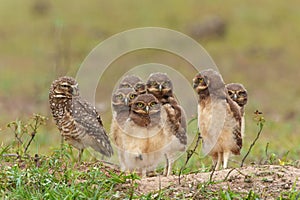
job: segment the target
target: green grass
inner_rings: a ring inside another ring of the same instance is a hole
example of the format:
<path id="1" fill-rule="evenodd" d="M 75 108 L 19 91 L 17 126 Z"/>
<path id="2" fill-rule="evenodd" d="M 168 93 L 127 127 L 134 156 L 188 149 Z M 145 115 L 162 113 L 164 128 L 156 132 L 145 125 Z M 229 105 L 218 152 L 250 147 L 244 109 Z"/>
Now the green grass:
<path id="1" fill-rule="evenodd" d="M 63 144 L 61 148 L 53 149 L 51 155 L 45 155 L 31 147 L 38 141 L 34 140 L 41 135 L 41 128 L 46 125 L 47 121 L 45 117 L 38 115 L 34 115 L 26 121 L 18 120 L 9 123 L 8 128 L 14 139 L 9 145 L 2 145 L 0 151 L 0 197 L 7 199 L 97 199 L 153 199 L 169 199 L 174 197 L 179 198 L 203 197 L 211 199 L 258 199 L 263 194 L 257 194 L 251 190 L 247 193 L 243 192 L 232 191 L 230 188 L 226 189 L 220 188 L 219 190 L 213 189 L 214 185 L 220 183 L 209 179 L 207 181 L 197 183 L 196 190 L 192 195 L 185 192 L 181 192 L 173 188 L 166 188 L 146 194 L 142 194 L 136 190 L 139 184 L 135 181 L 140 179 L 139 175 L 125 173 L 113 168 L 103 165 L 101 162 L 93 160 L 79 164 L 71 146 Z M 193 173 L 209 172 L 212 168 L 210 160 L 202 155 L 200 150 L 201 142 L 197 148 L 195 139 L 189 150 L 196 150 L 187 161 L 187 152 L 173 164 L 173 174 L 178 175 L 185 175 Z M 293 161 L 288 158 L 288 153 L 280 157 L 274 153 L 270 153 L 265 149 L 265 155 L 260 164 L 294 165 Z M 292 189 L 281 194 L 280 199 L 296 199 L 300 192 L 296 190 L 296 182 Z M 263 130 L 264 122 L 263 116 L 257 116 L 257 127 Z M 195 130 L 195 120 L 189 124 L 189 129 Z M 232 166 L 239 168 L 240 161 Z M 163 168 L 157 170 L 158 173 L 162 173 Z M 91 157 L 87 152 L 84 158 Z M 253 151 L 249 151 L 251 156 Z"/>

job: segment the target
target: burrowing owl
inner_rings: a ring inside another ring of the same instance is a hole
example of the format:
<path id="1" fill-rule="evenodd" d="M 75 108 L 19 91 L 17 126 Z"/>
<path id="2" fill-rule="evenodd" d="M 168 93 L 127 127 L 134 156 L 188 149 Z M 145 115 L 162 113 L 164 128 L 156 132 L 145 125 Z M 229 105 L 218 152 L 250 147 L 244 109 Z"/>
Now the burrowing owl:
<path id="1" fill-rule="evenodd" d="M 158 164 L 160 162 L 164 159 L 167 152 L 168 151 L 181 148 L 183 150 L 185 149 L 185 145 L 181 144 L 173 133 L 173 125 L 168 118 L 167 111 L 168 108 L 160 104 L 160 102 L 151 94 L 141 94 L 132 102 L 129 117 L 125 122 L 123 131 L 119 131 L 118 138 L 120 142 L 119 148 L 122 153 L 119 157 L 122 170 L 136 170 L 143 173 L 143 175 L 148 171 L 154 170 Z"/>
<path id="2" fill-rule="evenodd" d="M 185 114 L 183 109 L 178 103 L 173 93 L 173 86 L 172 82 L 166 73 L 162 73 L 159 72 L 155 73 L 151 73 L 149 77 L 146 84 L 147 88 L 147 92 L 154 95 L 159 101 L 160 103 L 165 104 L 170 104 L 174 110 L 175 111 L 175 115 L 174 116 L 170 116 L 171 120 L 172 118 L 175 125 L 177 123 L 178 125 L 186 131 L 186 119 Z M 182 136 L 181 139 L 185 139 L 186 141 L 186 137 Z"/>
<path id="3" fill-rule="evenodd" d="M 223 168 L 227 168 L 227 164 L 231 153 L 239 156 L 242 146 L 241 123 L 241 114 L 238 106 L 228 95 L 222 78 L 220 74 L 214 70 L 208 69 L 197 74 L 193 80 L 193 86 L 199 96 L 198 113 L 198 124 L 201 135 L 203 139 L 202 149 L 204 153 L 207 153 L 212 156 L 216 169 L 219 169 L 223 161 Z"/>
<path id="4" fill-rule="evenodd" d="M 248 99 L 248 95 L 247 91 L 243 85 L 239 83 L 228 83 L 230 84 L 226 84 L 226 87 L 229 95 L 233 101 L 234 101 L 240 106 L 242 115 L 244 115 L 244 108 L 247 103 Z"/>
<path id="5" fill-rule="evenodd" d="M 108 157 L 109 157 L 113 154 L 113 150 L 110 143 L 109 139 L 104 129 L 100 116 L 97 112 L 95 108 L 90 104 L 81 98 L 79 93 L 78 84 L 73 78 L 64 76 L 60 78 L 52 83 L 49 94 L 49 101 L 52 114 L 57 126 L 65 140 L 79 150 L 79 154 L 78 159 L 80 162 L 83 150 L 88 147 L 91 147 L 97 151 Z"/>
<path id="6" fill-rule="evenodd" d="M 171 80 L 166 73 L 157 72 L 155 73 L 150 74 L 146 83 L 148 93 L 152 94 L 167 108 L 168 117 L 172 122 L 174 125 L 174 133 L 180 142 L 182 144 L 186 145 L 187 143 L 186 128 L 187 128 L 186 119 L 185 113 L 183 109 L 179 104 L 176 99 L 173 93 L 173 84 Z M 169 170 L 165 173 L 168 175 L 170 171 L 170 167 Z M 169 163 L 168 166 L 171 166 L 171 163 Z M 168 159 L 168 153 L 167 155 L 167 161 Z"/>
<path id="7" fill-rule="evenodd" d="M 118 150 L 118 154 L 120 162 L 121 161 L 125 159 L 121 158 L 123 154 L 120 148 L 122 145 L 121 137 L 118 137 L 124 133 L 124 124 L 129 117 L 131 102 L 137 97 L 137 93 L 134 89 L 130 88 L 120 88 L 115 91 L 112 96 L 112 104 L 113 116 L 111 125 L 110 134 L 112 138 L 112 141 L 116 146 Z"/>
<path id="8" fill-rule="evenodd" d="M 142 94 L 146 93 L 146 86 L 142 79 L 139 77 L 135 75 L 126 75 L 121 81 L 119 85 L 119 88 L 133 88 L 138 94 Z"/>
<path id="9" fill-rule="evenodd" d="M 241 113 L 242 119 L 241 124 L 242 136 L 244 135 L 245 129 L 245 117 L 244 112 L 245 106 L 247 103 L 248 99 L 248 95 L 247 91 L 243 85 L 239 83 L 228 83 L 230 84 L 226 84 L 226 87 L 229 95 L 232 100 L 234 101 L 239 105 Z"/>

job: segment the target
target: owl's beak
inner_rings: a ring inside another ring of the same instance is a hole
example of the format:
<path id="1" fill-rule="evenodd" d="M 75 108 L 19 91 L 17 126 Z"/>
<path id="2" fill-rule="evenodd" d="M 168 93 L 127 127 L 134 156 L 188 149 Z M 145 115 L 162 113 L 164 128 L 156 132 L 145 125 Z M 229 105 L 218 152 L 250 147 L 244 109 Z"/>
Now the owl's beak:
<path id="1" fill-rule="evenodd" d="M 77 85 L 73 86 L 72 87 L 72 95 L 78 95 L 79 93 L 78 94 L 78 89 Z"/>
<path id="2" fill-rule="evenodd" d="M 159 88 L 160 93 L 162 90 L 162 85 L 160 83 Z"/>
<path id="3" fill-rule="evenodd" d="M 234 100 L 237 100 L 237 94 L 234 94 L 233 97 Z"/>
<path id="4" fill-rule="evenodd" d="M 149 114 L 149 110 L 150 110 L 149 106 L 146 106 L 145 110 L 146 108 L 146 113 Z"/>
<path id="5" fill-rule="evenodd" d="M 125 101 L 125 105 L 128 106 L 129 103 L 128 98 L 124 98 L 126 99 L 123 101 Z"/>
<path id="6" fill-rule="evenodd" d="M 195 89 L 198 85 L 199 84 L 193 83 L 193 88 Z"/>

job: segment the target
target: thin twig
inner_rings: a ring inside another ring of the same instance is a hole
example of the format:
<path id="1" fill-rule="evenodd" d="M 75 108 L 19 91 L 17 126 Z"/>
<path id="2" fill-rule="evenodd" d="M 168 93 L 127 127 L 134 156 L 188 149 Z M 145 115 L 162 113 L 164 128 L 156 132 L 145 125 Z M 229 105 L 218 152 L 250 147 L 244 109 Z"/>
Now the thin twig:
<path id="1" fill-rule="evenodd" d="M 261 112 L 257 111 L 254 113 L 256 114 L 255 118 L 258 118 L 258 123 L 257 123 L 259 127 L 259 130 L 256 137 L 250 146 L 250 147 L 247 152 L 243 159 L 242 160 L 240 167 L 243 167 L 243 165 L 246 159 L 250 153 L 257 140 L 258 140 L 262 132 L 265 120 L 264 120 L 263 116 L 258 116 L 262 114 Z"/>
<path id="2" fill-rule="evenodd" d="M 265 153 L 266 157 L 268 158 L 269 157 L 268 154 L 269 142 L 266 144 Z"/>
<path id="3" fill-rule="evenodd" d="M 243 173 L 239 170 L 236 168 L 232 168 L 228 173 L 224 179 L 223 180 L 223 181 L 227 181 L 228 178 L 230 174 L 234 171 L 236 171 L 241 175 L 245 177 L 249 177 L 250 176 Z"/>
<path id="4" fill-rule="evenodd" d="M 32 133 L 31 136 L 30 140 L 29 141 L 24 150 L 24 153 L 25 155 L 30 145 L 34 138 L 36 133 Z"/>
<path id="5" fill-rule="evenodd" d="M 185 168 L 190 159 L 195 152 L 199 145 L 199 143 L 202 137 L 201 136 L 200 132 L 198 132 L 198 135 L 197 139 L 196 144 L 192 150 L 188 150 L 187 153 L 187 158 L 184 165 L 181 168 L 178 176 L 179 184 L 181 184 L 181 176 L 182 172 Z"/>
<path id="6" fill-rule="evenodd" d="M 213 167 L 212 172 L 210 174 L 209 182 L 212 182 L 213 176 L 216 170 L 217 162 Z"/>
<path id="7" fill-rule="evenodd" d="M 26 154 L 27 151 L 37 132 L 38 127 L 42 124 L 43 121 L 42 120 L 39 115 L 35 115 L 34 119 L 35 123 L 33 127 L 31 123 L 30 126 L 32 130 L 31 137 L 24 150 L 24 154 Z"/>
<path id="8" fill-rule="evenodd" d="M 236 170 L 236 168 L 232 168 L 227 174 L 224 179 L 223 181 L 226 181 L 231 173 L 232 171 Z"/>

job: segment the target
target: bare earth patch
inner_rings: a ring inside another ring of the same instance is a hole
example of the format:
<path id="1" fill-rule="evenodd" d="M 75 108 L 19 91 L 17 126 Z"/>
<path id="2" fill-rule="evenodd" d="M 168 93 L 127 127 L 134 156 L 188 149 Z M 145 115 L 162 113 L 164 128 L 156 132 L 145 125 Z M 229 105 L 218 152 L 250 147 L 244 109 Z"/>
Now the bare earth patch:
<path id="1" fill-rule="evenodd" d="M 166 188 L 171 198 L 183 194 L 187 198 L 205 198 L 207 194 L 205 195 L 201 192 L 204 186 L 206 191 L 217 192 L 221 189 L 226 190 L 230 189 L 232 191 L 240 194 L 243 193 L 247 194 L 252 191 L 260 195 L 260 198 L 267 199 L 273 199 L 278 196 L 293 189 L 299 191 L 300 191 L 300 169 L 290 166 L 264 165 L 259 165 L 255 166 L 251 166 L 235 169 L 230 169 L 215 171 L 212 178 L 213 184 L 205 184 L 210 180 L 211 173 L 201 173 L 185 175 L 181 177 L 181 184 L 179 184 L 178 176 L 161 177 L 154 177 L 144 178 L 137 182 L 139 185 L 138 190 L 142 193 L 146 194 L 150 192 L 156 192 Z"/>

